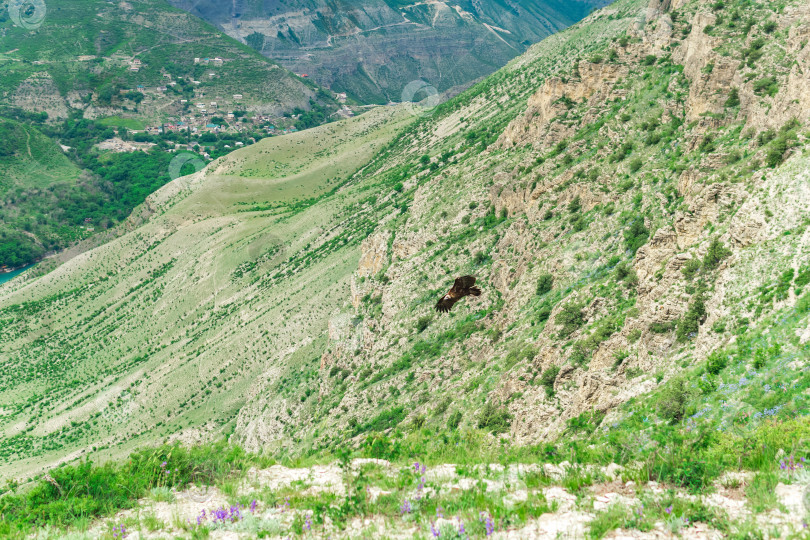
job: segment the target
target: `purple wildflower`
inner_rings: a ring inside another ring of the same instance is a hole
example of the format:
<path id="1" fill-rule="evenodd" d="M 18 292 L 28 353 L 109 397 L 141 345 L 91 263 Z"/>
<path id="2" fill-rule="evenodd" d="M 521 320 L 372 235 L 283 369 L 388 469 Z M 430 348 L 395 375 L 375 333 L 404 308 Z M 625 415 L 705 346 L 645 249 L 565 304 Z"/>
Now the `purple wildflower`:
<path id="1" fill-rule="evenodd" d="M 459 518 L 457 518 L 459 523 L 459 535 L 463 535 L 466 534 L 464 522 Z"/>
<path id="2" fill-rule="evenodd" d="M 436 517 L 439 518 L 443 518 L 443 511 L 441 507 L 442 506 L 437 506 L 436 513 Z"/>
<path id="3" fill-rule="evenodd" d="M 439 538 L 440 536 L 440 531 L 436 526 L 435 522 L 430 521 L 430 524 L 431 528 L 431 532 L 434 538 Z"/>
<path id="4" fill-rule="evenodd" d="M 485 526 L 486 532 L 486 536 L 488 537 L 492 535 L 494 531 L 494 521 L 491 515 L 487 512 L 480 512 L 479 521 L 483 522 Z"/>
<path id="5" fill-rule="evenodd" d="M 160 466 L 161 468 L 165 468 L 167 466 L 167 462 L 165 461 L 163 461 Z"/>
<path id="6" fill-rule="evenodd" d="M 312 527 L 312 524 L 311 517 L 308 513 L 305 519 L 304 528 L 304 529 L 308 531 L 310 531 Z"/>
<path id="7" fill-rule="evenodd" d="M 409 502 L 406 498 L 400 508 L 400 513 L 404 515 L 404 514 L 408 514 L 412 512 L 412 507 L 410 502 Z"/>
<path id="8" fill-rule="evenodd" d="M 668 515 L 672 513 L 672 509 L 673 509 L 672 505 L 671 505 L 666 508 L 665 507 L 665 511 Z"/>
<path id="9" fill-rule="evenodd" d="M 257 500 L 255 499 L 253 499 L 250 505 L 250 511 L 251 513 L 255 513 L 257 505 Z"/>

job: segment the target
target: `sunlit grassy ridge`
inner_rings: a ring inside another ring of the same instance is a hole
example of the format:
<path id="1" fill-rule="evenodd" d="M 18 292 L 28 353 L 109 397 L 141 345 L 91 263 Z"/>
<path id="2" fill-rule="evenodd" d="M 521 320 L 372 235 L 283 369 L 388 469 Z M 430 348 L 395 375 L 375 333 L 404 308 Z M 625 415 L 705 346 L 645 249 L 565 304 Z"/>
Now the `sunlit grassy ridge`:
<path id="1" fill-rule="evenodd" d="M 322 163 L 299 151 L 325 135 L 318 130 L 262 142 L 240 154 L 269 151 L 294 164 L 304 176 L 310 170 L 331 192 L 315 210 L 295 212 L 296 181 L 199 174 L 189 183 L 184 179 L 155 194 L 149 204 L 166 209 L 153 216 L 147 226 L 67 264 L 51 274 L 24 287 L 4 287 L 3 345 L 6 365 L 20 366 L 20 376 L 3 378 L 4 408 L 25 423 L 6 423 L 5 464 L 40 463 L 40 457 L 63 455 L 71 447 L 86 452 L 98 447 L 130 446 L 148 432 L 150 441 L 174 433 L 179 429 L 206 424 L 215 431 L 232 422 L 257 376 L 267 368 L 263 361 L 287 347 L 313 350 L 313 342 L 301 345 L 296 327 L 326 328 L 320 305 L 339 302 L 347 289 L 341 284 L 356 266 L 357 256 L 342 240 L 319 254 L 326 262 L 313 268 L 297 254 L 303 246 L 326 234 L 334 216 L 359 198 L 356 186 L 334 194 L 334 188 L 341 184 L 409 117 L 394 109 L 373 112 L 336 127 L 324 127 L 335 152 L 329 154 L 330 174 L 321 175 Z M 243 347 L 245 337 L 227 329 L 229 319 L 250 330 L 251 353 Z M 307 277 L 297 275 L 292 296 L 287 271 L 292 265 Z M 61 307 L 78 300 L 84 307 L 59 313 Z M 252 211 L 252 206 L 270 204 L 274 210 Z M 59 316 L 64 326 L 58 331 L 51 324 Z M 343 143 L 335 145 L 334 133 L 342 137 Z M 122 432 L 122 422 L 132 431 Z"/>

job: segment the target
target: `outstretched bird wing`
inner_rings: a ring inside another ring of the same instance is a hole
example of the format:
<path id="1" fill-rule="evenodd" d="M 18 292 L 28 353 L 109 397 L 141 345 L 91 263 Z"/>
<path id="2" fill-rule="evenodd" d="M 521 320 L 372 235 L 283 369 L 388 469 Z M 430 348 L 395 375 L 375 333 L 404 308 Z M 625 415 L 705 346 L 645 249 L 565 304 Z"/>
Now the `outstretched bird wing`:
<path id="1" fill-rule="evenodd" d="M 436 311 L 441 312 L 449 312 L 453 306 L 458 300 L 460 298 L 451 296 L 449 291 L 435 306 Z"/>
<path id="2" fill-rule="evenodd" d="M 464 276 L 456 279 L 453 286 L 440 300 L 436 306 L 436 310 L 440 312 L 446 312 L 450 311 L 454 304 L 462 298 L 471 294 L 480 294 L 480 290 L 473 288 L 476 278 L 472 276 Z"/>
<path id="3" fill-rule="evenodd" d="M 457 278 L 454 283 L 453 290 L 460 293 L 463 292 L 466 294 L 470 294 L 466 290 L 474 286 L 476 279 L 474 276 L 468 276 L 470 275 Z"/>

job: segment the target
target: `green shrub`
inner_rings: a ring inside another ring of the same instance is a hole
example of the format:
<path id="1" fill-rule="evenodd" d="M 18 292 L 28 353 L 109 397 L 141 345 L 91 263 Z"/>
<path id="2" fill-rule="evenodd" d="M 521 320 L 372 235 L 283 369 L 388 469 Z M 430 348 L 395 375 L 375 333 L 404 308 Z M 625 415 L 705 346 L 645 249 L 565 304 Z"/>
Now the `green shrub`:
<path id="1" fill-rule="evenodd" d="M 769 76 L 756 81 L 753 86 L 754 92 L 758 95 L 766 95 L 772 97 L 776 95 L 779 91 L 779 86 L 778 82 L 774 76 Z"/>
<path id="2" fill-rule="evenodd" d="M 726 101 L 724 105 L 727 108 L 732 108 L 737 107 L 741 104 L 739 94 L 738 88 L 732 88 Z"/>
<path id="3" fill-rule="evenodd" d="M 720 351 L 716 351 L 711 353 L 707 359 L 707 363 L 706 370 L 711 374 L 716 375 L 720 373 L 728 364 L 728 360 L 727 355 Z"/>
<path id="4" fill-rule="evenodd" d="M 585 305 L 583 303 L 570 302 L 563 306 L 561 310 L 557 315 L 555 319 L 556 324 L 561 325 L 560 337 L 566 337 L 573 333 L 586 323 L 583 311 Z"/>
<path id="5" fill-rule="evenodd" d="M 788 148 L 788 139 L 784 136 L 779 136 L 773 143 L 766 156 L 766 163 L 770 168 L 774 168 L 781 164 L 785 159 Z"/>
<path id="6" fill-rule="evenodd" d="M 709 271 L 717 268 L 722 260 L 731 255 L 731 251 L 725 247 L 719 239 L 715 238 L 711 243 L 703 260 L 703 267 Z"/>
<path id="7" fill-rule="evenodd" d="M 700 260 L 692 258 L 694 259 L 689 259 L 682 269 L 682 273 L 686 279 L 690 280 L 701 270 L 702 264 Z"/>
<path id="8" fill-rule="evenodd" d="M 417 321 L 416 325 L 416 329 L 417 333 L 420 333 L 427 329 L 433 319 L 429 316 L 423 316 L 425 317 L 420 317 Z"/>
<path id="9" fill-rule="evenodd" d="M 644 245 L 649 238 L 649 229 L 645 226 L 643 218 L 639 217 L 632 222 L 629 228 L 624 231 L 625 246 L 628 252 L 634 255 L 640 247 Z"/>
<path id="10" fill-rule="evenodd" d="M 686 380 L 681 377 L 673 378 L 666 386 L 659 397 L 657 404 L 657 409 L 660 416 L 664 419 L 674 423 L 682 419 L 685 413 L 690 394 Z"/>
<path id="11" fill-rule="evenodd" d="M 552 311 L 552 307 L 548 304 L 544 304 L 537 310 L 537 323 L 544 323 L 548 320 L 550 316 Z"/>
<path id="12" fill-rule="evenodd" d="M 768 353 L 766 349 L 762 348 L 758 348 L 754 353 L 754 357 L 753 366 L 755 370 L 760 370 L 766 366 L 768 358 Z"/>
<path id="13" fill-rule="evenodd" d="M 381 432 L 398 425 L 405 417 L 407 413 L 402 405 L 381 412 L 365 424 L 357 427 L 354 431 L 354 435 L 364 432 L 372 431 Z"/>
<path id="14" fill-rule="evenodd" d="M 678 323 L 676 334 L 678 342 L 684 342 L 689 340 L 696 336 L 700 326 L 705 319 L 706 315 L 705 303 L 703 299 L 702 294 L 698 294 L 693 300 L 687 311 Z"/>
<path id="15" fill-rule="evenodd" d="M 463 415 L 461 411 L 455 410 L 448 418 L 447 423 L 447 427 L 452 431 L 457 429 L 463 419 Z"/>
<path id="16" fill-rule="evenodd" d="M 640 158 L 636 158 L 632 160 L 631 161 L 629 165 L 629 170 L 633 173 L 635 173 L 641 169 L 643 165 L 643 161 Z"/>
<path id="17" fill-rule="evenodd" d="M 596 410 L 588 412 L 585 412 L 576 417 L 567 420 L 567 429 L 576 433 L 581 432 L 588 434 L 593 433 L 605 417 L 605 412 Z"/>
<path id="18" fill-rule="evenodd" d="M 548 273 L 544 273 L 538 278 L 537 287 L 537 295 L 542 296 L 546 294 L 551 291 L 553 287 L 553 283 L 554 279 L 552 274 Z"/>
<path id="19" fill-rule="evenodd" d="M 778 27 L 777 23 L 776 22 L 771 20 L 766 22 L 762 25 L 762 31 L 766 34 L 770 34 L 774 32 Z"/>
<path id="20" fill-rule="evenodd" d="M 654 321 L 656 322 L 651 323 L 649 327 L 650 331 L 657 334 L 663 334 L 667 333 L 671 331 L 676 328 L 676 323 L 671 321 L 665 322 Z"/>
<path id="21" fill-rule="evenodd" d="M 491 403 L 487 403 L 478 416 L 478 428 L 486 430 L 494 434 L 498 434 L 509 430 L 511 424 L 512 416 L 505 408 L 499 407 Z"/>
<path id="22" fill-rule="evenodd" d="M 541 378 L 541 383 L 545 388 L 548 396 L 554 395 L 554 385 L 557 377 L 561 369 L 557 366 L 551 366 L 542 373 Z"/>

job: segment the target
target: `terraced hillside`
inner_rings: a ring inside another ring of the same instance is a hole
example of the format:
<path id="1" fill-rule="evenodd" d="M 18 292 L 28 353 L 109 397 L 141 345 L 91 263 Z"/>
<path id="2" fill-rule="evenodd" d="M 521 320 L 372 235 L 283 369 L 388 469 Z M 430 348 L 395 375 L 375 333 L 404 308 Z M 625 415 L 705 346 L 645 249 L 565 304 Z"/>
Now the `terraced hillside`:
<path id="1" fill-rule="evenodd" d="M 628 468 L 627 481 L 660 483 L 664 490 L 702 494 L 744 486 L 747 509 L 734 523 L 701 507 L 679 515 L 723 535 L 755 533 L 768 525 L 744 521 L 777 506 L 785 485 L 807 486 L 797 464 L 808 457 L 810 266 L 808 121 L 810 117 L 810 9 L 805 3 L 738 0 L 716 3 L 621 0 L 537 45 L 485 81 L 432 111 L 394 107 L 233 153 L 198 174 L 177 180 L 146 201 L 127 235 L 36 280 L 19 279 L 0 287 L 2 475 L 24 477 L 60 460 L 93 454 L 107 457 L 162 438 L 190 442 L 226 437 L 249 450 L 288 460 L 363 457 L 452 463 L 585 463 Z M 657 526 L 630 508 L 601 511 L 585 534 L 598 536 L 619 526 L 646 532 Z M 436 315 L 433 306 L 457 275 L 475 274 L 484 294 L 458 303 L 449 315 Z M 338 519 L 331 508 L 364 508 L 362 489 L 340 501 L 310 501 L 302 483 L 299 503 L 319 519 Z M 527 523 L 535 510 L 509 513 L 505 528 Z M 186 488 L 196 468 L 184 464 L 175 487 Z M 277 534 L 302 531 L 304 515 Z M 569 494 L 597 480 L 571 479 Z M 419 505 L 421 524 L 433 519 L 433 508 Z M 168 451 L 158 448 L 148 458 L 157 464 Z M 746 481 L 722 475 L 742 472 Z"/>
<path id="2" fill-rule="evenodd" d="M 495 71 L 533 44 L 581 19 L 593 9 L 609 4 L 609 0 L 579 0 L 566 2 L 529 0 L 479 0 L 414 2 L 401 0 L 285 0 L 271 3 L 253 0 L 225 3 L 213 1 L 170 0 L 172 4 L 204 18 L 230 35 L 298 73 L 307 75 L 335 92 L 345 92 L 353 99 L 367 103 L 401 102 L 409 81 L 424 80 L 441 92 L 458 87 L 464 88 L 474 81 Z"/>
<path id="3" fill-rule="evenodd" d="M 195 17 L 159 1 L 109 3 L 96 0 L 50 0 L 25 4 L 21 16 L 18 3 L 3 4 L 0 13 L 0 104 L 48 114 L 52 120 L 68 118 L 73 110 L 81 110 L 87 119 L 121 116 L 134 122 L 159 123 L 185 112 L 196 97 L 208 96 L 224 107 L 235 93 L 244 96 L 238 104 L 242 109 L 272 114 L 290 112 L 297 107 L 308 110 L 311 99 L 331 103 L 318 96 L 316 86 L 293 75 L 283 68 Z M 195 58 L 212 60 L 195 63 Z M 214 58 L 221 58 L 221 63 L 213 63 Z M 184 108 L 181 99 L 190 101 Z"/>

